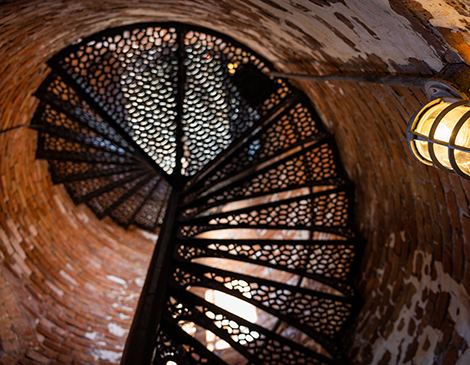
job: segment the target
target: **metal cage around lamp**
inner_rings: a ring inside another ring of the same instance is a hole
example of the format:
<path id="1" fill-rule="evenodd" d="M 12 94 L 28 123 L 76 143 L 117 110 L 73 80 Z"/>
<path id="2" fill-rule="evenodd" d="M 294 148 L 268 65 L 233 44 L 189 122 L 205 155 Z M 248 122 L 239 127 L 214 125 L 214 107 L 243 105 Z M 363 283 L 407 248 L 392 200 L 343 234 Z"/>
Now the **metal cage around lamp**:
<path id="1" fill-rule="evenodd" d="M 420 109 L 410 120 L 407 130 L 407 139 L 413 155 L 421 162 L 447 171 L 452 171 L 464 178 L 470 179 L 470 101 L 468 95 L 470 76 L 470 67 L 465 64 L 456 64 L 445 67 L 436 77 L 426 82 L 425 89 L 427 95 L 431 101 Z"/>

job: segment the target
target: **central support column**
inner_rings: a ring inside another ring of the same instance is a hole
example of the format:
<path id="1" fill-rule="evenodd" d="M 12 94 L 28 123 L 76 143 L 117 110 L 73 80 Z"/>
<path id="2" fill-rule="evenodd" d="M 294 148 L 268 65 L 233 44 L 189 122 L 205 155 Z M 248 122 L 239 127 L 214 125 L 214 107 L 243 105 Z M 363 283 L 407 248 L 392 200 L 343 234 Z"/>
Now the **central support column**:
<path id="1" fill-rule="evenodd" d="M 157 332 L 157 328 L 161 318 L 162 312 L 166 307 L 164 304 L 166 287 L 168 282 L 168 276 L 173 248 L 172 239 L 174 235 L 176 227 L 175 223 L 179 196 L 179 192 L 174 189 L 171 194 L 164 221 L 162 227 L 149 267 L 148 272 L 126 343 L 121 361 L 121 365 L 149 365 L 152 357 L 156 339 Z"/>

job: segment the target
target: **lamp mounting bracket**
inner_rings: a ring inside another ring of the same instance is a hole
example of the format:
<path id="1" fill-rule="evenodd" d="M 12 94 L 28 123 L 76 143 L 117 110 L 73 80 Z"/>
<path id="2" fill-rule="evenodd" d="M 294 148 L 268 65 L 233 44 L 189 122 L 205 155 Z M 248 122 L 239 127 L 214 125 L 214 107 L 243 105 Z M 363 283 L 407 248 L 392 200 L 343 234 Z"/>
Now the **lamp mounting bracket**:
<path id="1" fill-rule="evenodd" d="M 437 74 L 426 82 L 424 87 L 427 97 L 431 100 L 441 97 L 450 97 L 468 100 L 470 99 L 470 66 L 464 63 L 458 63 L 456 64 L 448 64 Z"/>

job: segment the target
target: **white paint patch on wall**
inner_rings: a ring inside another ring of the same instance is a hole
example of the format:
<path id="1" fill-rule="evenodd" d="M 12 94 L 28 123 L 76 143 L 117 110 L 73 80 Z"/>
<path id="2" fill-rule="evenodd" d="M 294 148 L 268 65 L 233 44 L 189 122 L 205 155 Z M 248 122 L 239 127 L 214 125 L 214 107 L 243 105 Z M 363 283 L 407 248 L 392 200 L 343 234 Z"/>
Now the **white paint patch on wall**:
<path id="1" fill-rule="evenodd" d="M 120 352 L 116 352 L 108 350 L 103 350 L 97 349 L 99 350 L 93 350 L 94 355 L 100 360 L 105 360 L 113 363 L 117 363 L 120 359 L 122 355 L 122 353 Z"/>
<path id="2" fill-rule="evenodd" d="M 110 333 L 115 335 L 119 337 L 121 337 L 127 334 L 128 331 L 125 329 L 114 323 L 109 323 L 108 325 L 108 329 Z"/>
<path id="3" fill-rule="evenodd" d="M 422 60 L 437 71 L 441 69 L 443 65 L 433 48 L 413 29 L 408 19 L 394 12 L 391 7 L 388 0 L 348 0 L 346 5 L 341 2 L 334 3 L 327 6 L 318 6 L 308 1 L 297 1 L 311 12 L 302 11 L 290 5 L 286 1 L 276 0 L 279 5 L 289 10 L 290 14 L 270 6 L 268 11 L 293 24 L 322 45 L 322 51 L 332 57 L 345 62 L 361 57 L 367 59 L 368 55 L 375 55 L 388 64 L 391 71 L 393 62 L 402 65 L 410 65 L 410 57 Z M 282 37 L 278 42 L 292 45 L 294 55 L 297 47 L 301 52 L 309 51 L 299 43 L 304 35 L 284 24 L 275 31 L 273 37 Z M 354 48 L 338 36 L 334 30 L 340 33 L 354 44 Z M 353 30 L 334 14 L 339 14 L 351 23 Z M 269 19 L 262 20 L 264 28 L 269 28 L 273 25 Z M 312 50 L 312 60 L 322 58 L 316 51 Z M 268 6 L 261 1 L 252 1 L 262 7 Z M 269 58 L 274 60 L 278 59 L 277 54 L 272 54 Z"/>
<path id="4" fill-rule="evenodd" d="M 142 288 L 145 282 L 145 277 L 139 277 L 134 280 L 135 284 L 141 288 Z"/>
<path id="5" fill-rule="evenodd" d="M 111 306 L 116 309 L 119 308 L 121 310 L 123 310 L 129 312 L 133 312 L 134 310 L 133 308 L 122 305 L 118 303 L 113 303 Z"/>
<path id="6" fill-rule="evenodd" d="M 126 285 L 126 281 L 123 280 L 123 279 L 116 277 L 112 275 L 108 275 L 105 277 L 109 280 L 122 285 Z"/>
<path id="7" fill-rule="evenodd" d="M 428 296 L 423 294 L 431 292 L 438 293 L 446 292 L 450 294 L 450 302 L 447 315 L 457 324 L 455 328 L 459 335 L 468 340 L 470 336 L 470 297 L 463 285 L 457 283 L 449 274 L 444 272 L 441 262 L 434 262 L 431 254 L 415 251 L 413 262 L 416 268 L 418 255 L 422 256 L 421 282 L 416 275 L 404 280 L 404 284 L 411 284 L 416 290 L 410 301 L 411 305 L 402 307 L 399 318 L 394 322 L 394 329 L 388 338 L 380 338 L 372 344 L 374 357 L 372 363 L 377 364 L 388 350 L 392 357 L 389 363 L 396 364 L 432 364 L 434 360 L 434 353 L 430 349 L 434 349 L 443 335 L 440 329 L 428 325 L 422 328 L 419 321 L 416 317 L 416 307 L 425 311 Z M 418 336 L 419 347 L 413 359 L 407 362 L 404 361 L 407 349 L 415 337 L 408 334 L 409 322 L 415 320 L 416 328 L 423 329 Z M 425 274 L 426 267 L 432 267 L 435 272 L 436 279 L 432 280 L 431 276 Z M 461 355 L 462 359 L 470 359 L 470 350 L 468 349 Z M 430 344 L 428 351 L 423 349 L 423 345 L 427 340 Z M 389 285 L 388 289 L 392 291 L 393 287 Z M 470 362 L 460 362 L 460 364 L 466 364 Z M 403 324 L 399 331 L 400 323 Z M 374 314 L 380 317 L 380 313 Z"/>
<path id="8" fill-rule="evenodd" d="M 126 315 L 122 313 L 119 313 L 118 316 L 120 319 L 126 320 L 132 318 L 128 315 Z"/>
<path id="9" fill-rule="evenodd" d="M 414 0 L 419 3 L 420 3 L 425 10 L 432 14 L 432 18 L 429 19 L 429 21 L 433 26 L 447 28 L 456 31 L 460 29 L 465 29 L 469 22 L 468 18 L 458 13 L 454 6 L 448 4 L 442 0 Z"/>
<path id="10" fill-rule="evenodd" d="M 401 231 L 400 234 L 402 242 L 406 242 L 406 235 L 405 231 Z"/>
<path id="11" fill-rule="evenodd" d="M 456 365 L 466 365 L 470 364 L 470 351 L 466 350 L 461 354 L 460 355 L 457 361 Z"/>
<path id="12" fill-rule="evenodd" d="M 86 334 L 85 332 L 85 337 L 93 341 L 97 339 L 97 338 L 101 336 L 101 334 L 97 332 L 87 332 Z"/>
<path id="13" fill-rule="evenodd" d="M 156 234 L 149 232 L 148 232 L 144 230 L 140 230 L 140 233 L 145 237 L 150 240 L 154 241 L 155 242 L 157 241 L 159 236 Z"/>

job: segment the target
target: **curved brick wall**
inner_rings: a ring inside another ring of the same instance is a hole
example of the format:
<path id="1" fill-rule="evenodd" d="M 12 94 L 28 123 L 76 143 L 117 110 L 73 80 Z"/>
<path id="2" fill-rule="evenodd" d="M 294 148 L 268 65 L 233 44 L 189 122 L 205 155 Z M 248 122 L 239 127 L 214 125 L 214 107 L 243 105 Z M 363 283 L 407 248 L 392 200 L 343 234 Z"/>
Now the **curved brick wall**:
<path id="1" fill-rule="evenodd" d="M 463 1 L 402 1 L 252 0 L 243 2 L 221 1 L 140 1 L 130 5 L 128 1 L 108 1 L 103 3 L 81 0 L 71 2 L 28 0 L 0 4 L 0 132 L 0 364 L 43 363 L 47 364 L 116 363 L 121 353 L 155 238 L 134 229 L 127 232 L 108 221 L 99 221 L 83 206 L 75 207 L 62 187 L 51 185 L 46 162 L 34 160 L 36 133 L 26 128 L 38 103 L 32 95 L 48 72 L 45 61 L 76 39 L 109 27 L 147 21 L 179 21 L 209 27 L 234 37 L 272 61 L 280 70 L 294 72 L 398 72 L 432 74 L 441 68 L 444 62 L 470 61 L 470 53 L 464 39 L 470 35 L 465 22 L 470 13 Z M 470 317 L 469 287 L 470 227 L 469 209 L 470 182 L 419 164 L 411 159 L 404 135 L 407 120 L 426 99 L 421 90 L 406 88 L 335 82 L 322 84 L 298 83 L 311 97 L 328 127 L 335 133 L 347 171 L 357 185 L 357 225 L 368 241 L 358 282 L 365 304 L 345 343 L 356 364 L 439 364 L 470 363 Z"/>

